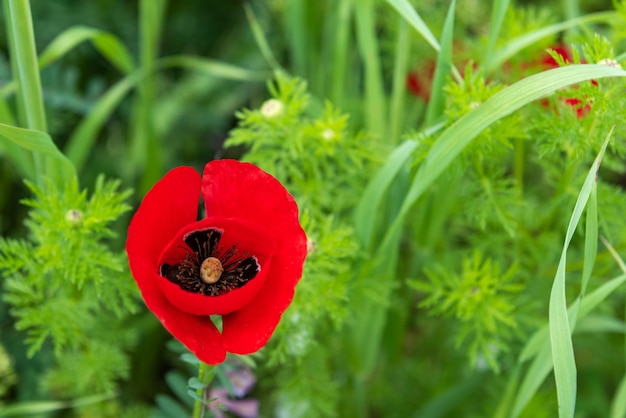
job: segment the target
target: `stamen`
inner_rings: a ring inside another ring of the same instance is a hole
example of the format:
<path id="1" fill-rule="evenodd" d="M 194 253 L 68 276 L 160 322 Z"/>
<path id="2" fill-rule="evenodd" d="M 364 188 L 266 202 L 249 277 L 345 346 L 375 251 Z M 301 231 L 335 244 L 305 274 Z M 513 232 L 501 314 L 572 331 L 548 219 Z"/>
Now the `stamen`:
<path id="1" fill-rule="evenodd" d="M 219 244 L 223 231 L 216 228 L 210 228 L 191 232 L 182 238 L 191 251 L 187 250 L 185 258 L 178 264 L 172 265 L 165 263 L 160 266 L 160 274 L 186 291 L 202 294 L 206 296 L 217 296 L 225 294 L 232 290 L 243 286 L 257 275 L 261 268 L 257 258 L 246 252 L 240 253 L 236 243 L 227 248 L 220 248 Z"/>

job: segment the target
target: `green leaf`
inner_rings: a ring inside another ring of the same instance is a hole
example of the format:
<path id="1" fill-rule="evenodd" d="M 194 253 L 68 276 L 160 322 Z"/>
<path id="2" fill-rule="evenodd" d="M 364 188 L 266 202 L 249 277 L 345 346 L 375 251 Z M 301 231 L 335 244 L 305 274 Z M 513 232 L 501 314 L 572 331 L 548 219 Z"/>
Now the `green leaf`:
<path id="1" fill-rule="evenodd" d="M 200 402 L 205 402 L 203 398 L 194 390 L 188 388 L 187 393 L 193 400 Z"/>
<path id="2" fill-rule="evenodd" d="M 51 157 L 57 160 L 59 164 L 60 171 L 55 171 L 50 174 L 58 184 L 62 184 L 66 181 L 68 181 L 76 176 L 74 167 L 70 161 L 61 153 L 54 143 L 49 135 L 41 131 L 21 128 L 16 127 L 0 123 L 0 136 L 28 150 L 33 151 L 42 155 Z"/>
<path id="3" fill-rule="evenodd" d="M 126 74 L 132 72 L 135 66 L 133 59 L 130 53 L 121 41 L 115 36 L 107 32 L 97 29 L 85 26 L 74 26 L 65 30 L 56 37 L 46 48 L 40 56 L 39 61 L 39 67 L 43 68 L 50 64 L 54 61 L 59 59 L 75 47 L 80 44 L 87 41 L 91 42 L 94 46 L 108 61 L 122 72 Z"/>
<path id="4" fill-rule="evenodd" d="M 192 365 L 198 365 L 201 363 L 200 362 L 196 356 L 190 353 L 185 353 L 180 356 L 181 360 Z"/>
<path id="5" fill-rule="evenodd" d="M 188 381 L 188 387 L 194 390 L 201 390 L 203 389 L 207 386 L 196 377 L 191 377 Z"/>
<path id="6" fill-rule="evenodd" d="M 172 397 L 162 394 L 158 394 L 155 398 L 156 403 L 160 410 L 168 416 L 172 418 L 185 417 L 191 416 L 191 412 L 176 401 Z"/>

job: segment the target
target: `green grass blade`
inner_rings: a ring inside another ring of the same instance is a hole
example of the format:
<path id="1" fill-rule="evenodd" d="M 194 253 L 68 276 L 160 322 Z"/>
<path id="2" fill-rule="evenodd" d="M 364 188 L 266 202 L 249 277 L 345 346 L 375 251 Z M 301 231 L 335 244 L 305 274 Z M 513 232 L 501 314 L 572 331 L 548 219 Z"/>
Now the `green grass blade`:
<path id="1" fill-rule="evenodd" d="M 610 414 L 610 418 L 626 418 L 626 375 L 622 377 L 622 378 L 619 384 L 614 398 L 611 404 Z M 621 269 L 626 273 L 626 265 L 612 245 L 602 236 L 601 240 L 615 259 Z"/>
<path id="2" fill-rule="evenodd" d="M 569 321 L 566 298 L 566 253 L 592 191 L 596 187 L 597 173 L 601 160 L 612 134 L 612 129 L 604 142 L 598 156 L 588 173 L 577 200 L 567 229 L 565 241 L 551 292 L 549 306 L 549 324 L 551 347 L 560 417 L 574 417 L 576 397 L 576 366 L 572 339 L 571 337 L 573 325 Z M 597 238 L 597 219 L 595 223 L 596 229 L 595 235 Z M 585 259 L 585 263 L 593 261 Z"/>
<path id="3" fill-rule="evenodd" d="M 453 0 L 450 4 L 443 28 L 441 39 L 441 48 L 438 55 L 435 73 L 433 80 L 431 97 L 428 104 L 426 115 L 426 126 L 430 126 L 443 115 L 445 95 L 444 87 L 447 82 L 447 78 L 452 67 L 452 54 L 454 27 L 454 21 L 456 0 Z M 458 82 L 464 82 L 461 78 Z"/>
<path id="4" fill-rule="evenodd" d="M 349 48 L 350 33 L 351 27 L 350 23 L 352 12 L 352 0 L 339 0 L 335 2 L 336 8 L 335 16 L 336 20 L 335 36 L 332 45 L 333 50 L 332 59 L 332 78 L 331 76 L 332 101 L 337 108 L 345 108 L 348 96 L 346 86 L 346 81 L 348 74 Z"/>
<path id="5" fill-rule="evenodd" d="M 552 362 L 550 348 L 549 344 L 545 344 L 537 354 L 532 363 L 519 388 L 511 414 L 511 418 L 515 418 L 519 417 L 525 407 L 535 394 L 549 373 L 552 368 Z"/>
<path id="6" fill-rule="evenodd" d="M 426 40 L 438 53 L 440 49 L 440 46 L 436 38 L 408 0 L 386 0 L 390 5 L 395 8 L 398 13 Z"/>
<path id="7" fill-rule="evenodd" d="M 617 252 L 610 243 L 607 239 L 602 236 L 601 235 L 600 239 L 602 242 L 607 248 L 610 253 L 614 258 L 621 270 L 625 273 L 626 273 L 626 265 Z"/>
<path id="8" fill-rule="evenodd" d="M 274 56 L 261 27 L 251 7 L 247 2 L 243 6 L 255 40 L 264 58 L 271 68 L 275 71 L 283 72 L 284 71 Z"/>
<path id="9" fill-rule="evenodd" d="M 17 79 L 19 92 L 24 109 L 25 127 L 31 129 L 35 129 L 46 132 L 47 128 L 36 50 L 29 3 L 27 0 L 5 1 L 10 23 L 7 28 L 10 32 L 11 45 L 10 46 L 12 59 L 15 60 L 17 73 L 13 75 Z"/>
<path id="10" fill-rule="evenodd" d="M 301 76 L 306 76 L 309 64 L 308 60 L 311 52 L 311 40 L 312 30 L 307 24 L 311 24 L 311 17 L 307 12 L 309 2 L 305 0 L 285 2 L 285 24 L 286 36 L 290 55 L 293 61 L 293 72 Z M 258 23 L 252 14 L 251 8 L 248 3 L 244 3 L 244 7 L 250 23 L 254 22 L 258 27 Z"/>
<path id="11" fill-rule="evenodd" d="M 46 132 L 47 128 L 46 117 L 37 61 L 37 56 L 29 0 L 16 0 L 14 1 L 5 1 L 4 6 L 10 55 L 14 80 L 17 86 L 17 94 L 18 114 L 21 126 Z M 34 180 L 39 183 L 48 170 L 56 171 L 56 167 L 48 167 L 49 162 L 36 152 L 33 157 Z"/>
<path id="12" fill-rule="evenodd" d="M 367 186 L 357 206 L 355 213 L 355 230 L 364 248 L 369 248 L 374 234 L 374 228 L 376 216 L 386 190 L 387 190 L 395 177 L 411 157 L 413 151 L 418 145 L 418 141 L 408 140 L 397 147 L 389 156 L 384 164 Z"/>
<path id="13" fill-rule="evenodd" d="M 361 0 L 355 10 L 356 26 L 358 47 L 364 64 L 365 80 L 365 102 L 364 106 L 365 124 L 366 130 L 376 135 L 381 139 L 386 137 L 386 103 L 381 75 L 381 67 L 374 15 L 375 1 L 371 0 Z"/>
<path id="14" fill-rule="evenodd" d="M 581 285 L 581 297 L 585 296 L 588 285 L 595 262 L 598 246 L 598 216 L 597 193 L 597 186 L 592 188 L 587 206 L 585 239 L 584 256 L 584 262 Z"/>
<path id="15" fill-rule="evenodd" d="M 48 175 L 53 178 L 57 184 L 61 184 L 75 177 L 75 171 L 73 166 L 67 158 L 61 153 L 47 133 L 35 130 L 20 128 L 0 123 L 0 136 L 18 145 L 23 148 L 34 152 L 44 156 L 48 156 L 53 158 L 60 163 L 56 165 L 60 170 L 51 171 Z"/>
<path id="16" fill-rule="evenodd" d="M 611 404 L 610 414 L 610 418 L 626 418 L 626 375 L 621 379 L 619 384 L 614 398 Z"/>
<path id="17" fill-rule="evenodd" d="M 153 116 L 156 97 L 156 89 L 155 68 L 160 46 L 162 25 L 167 0 L 139 0 L 139 31 L 140 35 L 139 52 L 139 58 L 140 66 L 145 72 L 138 85 L 138 93 L 134 98 L 130 131 L 130 148 L 129 157 L 125 161 L 123 172 L 128 178 L 139 174 L 140 180 L 139 192 L 144 192 L 153 184 L 163 172 L 164 156 L 163 145 L 155 133 Z"/>
<path id="18" fill-rule="evenodd" d="M 77 171 L 80 172 L 86 162 L 87 158 L 95 143 L 97 135 L 100 130 L 111 114 L 128 92 L 134 88 L 143 75 L 143 72 L 137 71 L 119 81 L 106 92 L 95 104 L 88 114 L 73 131 L 65 148 L 65 152 L 70 161 L 75 165 Z"/>
<path id="19" fill-rule="evenodd" d="M 390 125 L 389 134 L 390 143 L 396 144 L 399 142 L 403 121 L 406 91 L 407 66 L 409 49 L 408 30 L 406 22 L 399 17 L 400 21 L 398 31 L 395 48 L 395 57 L 393 71 L 392 91 L 391 95 L 389 121 Z"/>
<path id="20" fill-rule="evenodd" d="M 69 401 L 40 401 L 26 402 L 14 405 L 4 407 L 0 412 L 0 418 L 17 417 L 21 417 L 27 415 L 43 414 L 65 409 L 73 408 L 86 405 L 98 403 L 117 397 L 119 395 L 113 394 L 101 394 L 97 395 L 93 395 Z"/>
<path id="21" fill-rule="evenodd" d="M 485 67 L 489 68 L 492 55 L 494 49 L 499 36 L 502 25 L 511 0 L 494 0 L 492 6 L 492 12 L 490 21 L 490 25 L 487 49 L 483 60 Z"/>
<path id="22" fill-rule="evenodd" d="M 578 310 L 578 318 L 579 320 L 585 317 L 612 293 L 626 281 L 626 275 L 622 275 L 602 285 L 584 298 L 580 303 Z M 548 340 L 549 334 L 548 325 L 546 324 L 537 331 L 529 340 L 523 349 L 519 357 L 519 362 L 525 362 L 537 354 Z M 569 309 L 568 313 L 569 317 L 573 319 L 573 315 L 572 308 L 579 302 L 578 298 Z"/>
<path id="23" fill-rule="evenodd" d="M 612 11 L 607 12 L 601 12 L 590 14 L 577 18 L 551 25 L 543 27 L 539 29 L 525 34 L 510 41 L 494 54 L 490 60 L 484 66 L 484 72 L 487 74 L 496 69 L 501 67 L 503 63 L 525 48 L 536 44 L 539 40 L 571 28 L 584 24 L 598 22 L 609 22 L 619 18 L 619 13 Z"/>
<path id="24" fill-rule="evenodd" d="M 221 61 L 193 56 L 183 55 L 177 55 L 163 58 L 157 61 L 156 68 L 158 69 L 174 67 L 197 71 L 204 73 L 209 76 L 230 80 L 247 82 L 258 81 L 264 81 L 273 76 L 271 71 L 261 70 L 250 70 Z"/>
<path id="25" fill-rule="evenodd" d="M 491 124 L 527 104 L 566 86 L 587 80 L 608 77 L 626 77 L 626 71 L 601 65 L 591 65 L 572 65 L 554 69 L 530 76 L 502 90 L 490 98 L 475 109 L 458 120 L 446 130 L 442 134 L 435 143 L 415 176 L 398 215 L 393 221 L 381 246 L 383 248 L 393 244 L 391 239 L 402 226 L 404 218 L 415 202 L 476 136 Z"/>
<path id="26" fill-rule="evenodd" d="M 78 45 L 87 41 L 91 42 L 98 51 L 114 66 L 124 73 L 127 74 L 133 71 L 135 66 L 131 54 L 119 39 L 110 33 L 93 28 L 84 26 L 74 26 L 65 30 L 56 37 L 46 48 L 40 56 L 39 61 L 39 67 L 43 68 L 62 57 L 68 52 Z"/>
<path id="27" fill-rule="evenodd" d="M 523 381 L 517 394 L 513 410 L 512 417 L 518 417 L 524 408 L 536 392 L 549 373 L 552 368 L 552 362 L 551 358 L 548 325 L 545 325 L 532 337 L 522 351 L 520 356 L 519 363 L 522 363 L 535 356 L 530 368 Z M 604 300 L 626 282 L 626 273 L 613 279 L 603 284 L 588 295 L 581 302 L 578 298 L 569 310 L 569 314 L 572 315 L 572 310 L 580 301 L 580 307 L 578 310 L 578 320 L 584 318 Z"/>

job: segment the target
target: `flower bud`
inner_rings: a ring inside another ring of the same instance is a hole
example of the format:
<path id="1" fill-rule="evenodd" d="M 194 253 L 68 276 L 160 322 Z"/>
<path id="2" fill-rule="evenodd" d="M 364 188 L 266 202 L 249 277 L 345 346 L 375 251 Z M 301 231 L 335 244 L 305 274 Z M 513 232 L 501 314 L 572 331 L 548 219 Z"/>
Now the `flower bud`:
<path id="1" fill-rule="evenodd" d="M 276 99 L 270 99 L 265 101 L 261 107 L 261 114 L 266 118 L 270 119 L 278 116 L 282 114 L 284 110 L 284 105 L 280 100 Z"/>

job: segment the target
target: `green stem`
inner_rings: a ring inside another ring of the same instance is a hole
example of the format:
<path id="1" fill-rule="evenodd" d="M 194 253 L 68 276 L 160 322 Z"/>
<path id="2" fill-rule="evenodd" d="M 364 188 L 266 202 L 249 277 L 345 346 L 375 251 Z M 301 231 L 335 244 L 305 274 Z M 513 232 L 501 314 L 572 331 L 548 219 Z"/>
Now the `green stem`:
<path id="1" fill-rule="evenodd" d="M 17 84 L 17 97 L 18 109 L 21 125 L 27 128 L 47 132 L 46 118 L 39 72 L 29 0 L 4 0 L 4 6 L 7 23 L 7 30 L 11 60 L 15 80 Z M 46 170 L 46 160 L 37 153 L 33 153 L 35 176 L 36 182 L 41 183 L 42 177 Z"/>
<path id="2" fill-rule="evenodd" d="M 203 389 L 198 389 L 196 392 L 200 398 L 201 398 L 205 401 L 196 400 L 194 406 L 193 414 L 193 418 L 203 418 L 207 407 L 205 403 L 207 399 L 206 394 L 213 379 L 216 373 L 217 368 L 201 362 L 199 368 L 198 374 L 198 378 L 204 385 Z"/>

